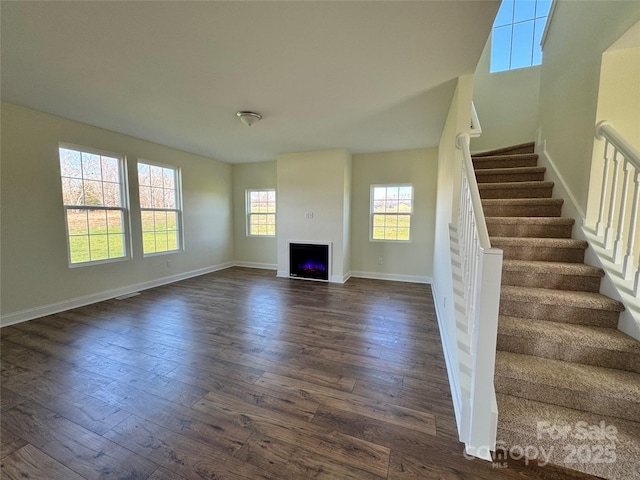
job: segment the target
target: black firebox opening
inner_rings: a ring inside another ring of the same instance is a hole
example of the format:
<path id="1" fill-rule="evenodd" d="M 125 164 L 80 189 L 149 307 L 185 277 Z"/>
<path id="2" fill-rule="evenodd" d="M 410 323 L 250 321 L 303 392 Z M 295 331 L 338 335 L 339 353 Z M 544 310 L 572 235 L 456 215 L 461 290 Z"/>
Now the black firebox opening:
<path id="1" fill-rule="evenodd" d="M 304 278 L 329 281 L 329 250 L 328 245 L 289 243 L 290 276 Z"/>

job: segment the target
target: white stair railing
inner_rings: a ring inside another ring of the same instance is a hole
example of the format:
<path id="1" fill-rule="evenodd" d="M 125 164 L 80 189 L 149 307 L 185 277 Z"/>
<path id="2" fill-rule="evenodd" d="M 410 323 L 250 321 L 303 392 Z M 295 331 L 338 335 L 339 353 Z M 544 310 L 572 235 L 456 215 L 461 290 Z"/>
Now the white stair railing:
<path id="1" fill-rule="evenodd" d="M 502 264 L 502 250 L 491 247 L 469 148 L 470 136 L 466 133 L 460 133 L 456 139 L 456 145 L 462 152 L 463 160 L 458 218 L 458 234 L 461 262 L 462 279 L 466 313 L 466 328 L 470 339 L 471 379 L 469 397 L 465 403 L 468 409 L 464 416 L 469 419 L 466 432 L 460 432 L 469 454 L 490 460 L 489 450 L 493 450 L 495 446 L 497 426 L 497 411 L 494 384 L 494 375 Z"/>
<path id="2" fill-rule="evenodd" d="M 603 169 L 597 220 L 595 224 L 590 226 L 603 244 L 604 248 L 612 263 L 620 270 L 621 276 L 632 284 L 632 289 L 635 296 L 640 295 L 640 259 L 638 241 L 640 198 L 640 152 L 629 143 L 609 122 L 603 121 L 596 126 L 596 139 L 604 142 Z"/>

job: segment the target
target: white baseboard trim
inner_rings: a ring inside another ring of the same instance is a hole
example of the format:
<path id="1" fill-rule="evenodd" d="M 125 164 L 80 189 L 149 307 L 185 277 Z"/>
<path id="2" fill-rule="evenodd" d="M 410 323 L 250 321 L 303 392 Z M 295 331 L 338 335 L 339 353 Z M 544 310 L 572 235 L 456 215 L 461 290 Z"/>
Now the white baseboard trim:
<path id="1" fill-rule="evenodd" d="M 554 192 L 553 196 L 556 198 L 561 198 L 565 200 L 563 207 L 563 216 L 573 217 L 579 226 L 583 225 L 586 216 L 584 211 L 578 204 L 576 199 L 564 178 L 560 173 L 556 164 L 546 150 L 546 141 L 543 141 L 534 148 L 544 166 L 550 167 L 547 172 L 548 175 L 547 180 L 554 181 Z"/>
<path id="2" fill-rule="evenodd" d="M 460 396 L 460 386 L 456 378 L 453 374 L 454 371 L 458 371 L 458 366 L 456 361 L 452 358 L 451 353 L 448 347 L 449 344 L 446 331 L 445 325 L 443 324 L 444 316 L 437 299 L 442 297 L 438 296 L 436 284 L 432 284 L 432 292 L 440 334 L 450 388 L 458 432 L 460 434 L 460 427 L 462 419 L 462 400 Z"/>
<path id="3" fill-rule="evenodd" d="M 49 304 L 3 315 L 0 318 L 0 327 L 8 326 L 19 323 L 83 306 L 111 299 L 123 295 L 164 285 L 225 269 L 234 266 L 233 262 L 226 262 L 221 264 L 181 273 L 119 288 Z"/>
<path id="4" fill-rule="evenodd" d="M 262 269 L 271 270 L 277 270 L 277 264 L 272 264 L 255 262 L 235 261 L 234 260 L 233 265 L 234 266 L 248 268 Z"/>
<path id="5" fill-rule="evenodd" d="M 432 282 L 432 277 L 424 276 L 419 276 L 395 274 L 380 273 L 376 272 L 354 271 L 350 271 L 350 277 L 371 279 L 404 282 L 412 283 L 431 284 Z"/>

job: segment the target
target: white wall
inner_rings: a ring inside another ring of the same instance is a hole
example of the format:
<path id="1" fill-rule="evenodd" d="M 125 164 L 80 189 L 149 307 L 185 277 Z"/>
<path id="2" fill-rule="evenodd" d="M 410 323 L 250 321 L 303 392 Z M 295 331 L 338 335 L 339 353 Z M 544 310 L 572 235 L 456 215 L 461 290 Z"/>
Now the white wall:
<path id="1" fill-rule="evenodd" d="M 289 276 L 288 241 L 303 241 L 332 242 L 332 255 L 331 282 L 343 282 L 348 278 L 349 266 L 345 264 L 348 254 L 345 250 L 345 238 L 348 238 L 349 219 L 345 217 L 348 179 L 351 168 L 351 154 L 344 149 L 284 154 L 277 157 L 277 251 L 279 276 Z M 312 219 L 304 217 L 307 212 L 313 215 Z"/>
<path id="2" fill-rule="evenodd" d="M 538 125 L 538 107 L 540 83 L 540 66 L 490 73 L 491 41 L 490 36 L 477 66 L 474 77 L 473 98 L 483 132 L 480 137 L 472 139 L 471 146 L 472 151 L 480 151 L 528 142 L 535 141 L 536 132 Z"/>
<path id="3" fill-rule="evenodd" d="M 437 198 L 433 276 L 433 293 L 451 388 L 458 425 L 460 425 L 461 405 L 457 338 L 449 234 L 449 224 L 457 221 L 457 214 L 462 158 L 461 152 L 455 146 L 457 133 L 469 131 L 473 90 L 473 75 L 466 75 L 458 78 L 458 82 L 441 138 L 438 151 Z"/>
<path id="4" fill-rule="evenodd" d="M 599 84 L 602 53 L 640 19 L 640 2 L 626 1 L 559 1 L 556 6 L 543 50 L 543 64 L 541 70 L 540 87 L 539 118 L 542 140 L 545 144 L 545 151 L 555 168 L 569 195 L 575 201 L 578 211 L 585 212 L 587 203 Z"/>
<path id="5" fill-rule="evenodd" d="M 612 122 L 617 131 L 623 135 L 636 149 L 640 150 L 640 46 L 609 51 L 603 54 L 602 60 L 596 119 L 597 121 L 606 120 Z M 638 42 L 640 45 L 640 28 L 638 34 Z"/>
<path id="6" fill-rule="evenodd" d="M 422 282 L 430 282 L 433 270 L 434 235 L 436 203 L 437 148 L 366 154 L 355 154 L 353 158 L 351 256 L 352 275 Z M 414 187 L 414 214 L 412 218 L 411 243 L 381 242 L 370 242 L 370 185 L 385 183 L 412 183 Z M 377 262 L 382 258 L 382 266 Z"/>
<path id="7" fill-rule="evenodd" d="M 246 198 L 246 189 L 275 189 L 277 185 L 277 167 L 275 161 L 258 163 L 236 164 L 232 165 L 233 193 L 234 252 L 235 264 L 252 267 L 277 269 L 277 246 L 275 237 L 252 237 L 247 235 Z"/>
<path id="8" fill-rule="evenodd" d="M 121 294 L 127 291 L 159 284 L 226 266 L 233 258 L 233 239 L 231 209 L 231 167 L 224 163 L 162 146 L 124 135 L 9 104 L 3 103 L 1 114 L 2 143 L 1 148 L 1 203 L 2 207 L 1 226 L 2 235 L 1 262 L 1 311 L 3 324 L 28 319 Z M 132 259 L 104 264 L 73 268 L 68 267 L 66 237 L 57 142 L 65 142 L 126 155 L 131 196 Z M 185 252 L 143 258 L 136 168 L 137 158 L 169 164 L 182 168 Z"/>

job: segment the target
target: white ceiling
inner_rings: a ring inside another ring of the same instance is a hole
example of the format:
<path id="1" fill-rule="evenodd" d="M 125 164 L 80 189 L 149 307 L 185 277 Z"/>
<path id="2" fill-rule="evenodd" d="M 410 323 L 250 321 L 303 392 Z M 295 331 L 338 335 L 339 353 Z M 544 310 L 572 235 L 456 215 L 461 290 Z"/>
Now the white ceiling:
<path id="1" fill-rule="evenodd" d="M 1 100 L 40 110 L 231 163 L 272 160 L 280 153 L 341 148 L 357 153 L 437 146 L 458 75 L 473 72 L 487 39 L 500 0 L 444 1 L 320 1 L 144 2 L 122 1 L 1 2 Z M 237 110 L 255 110 L 265 118 L 249 129 L 234 116 Z"/>

